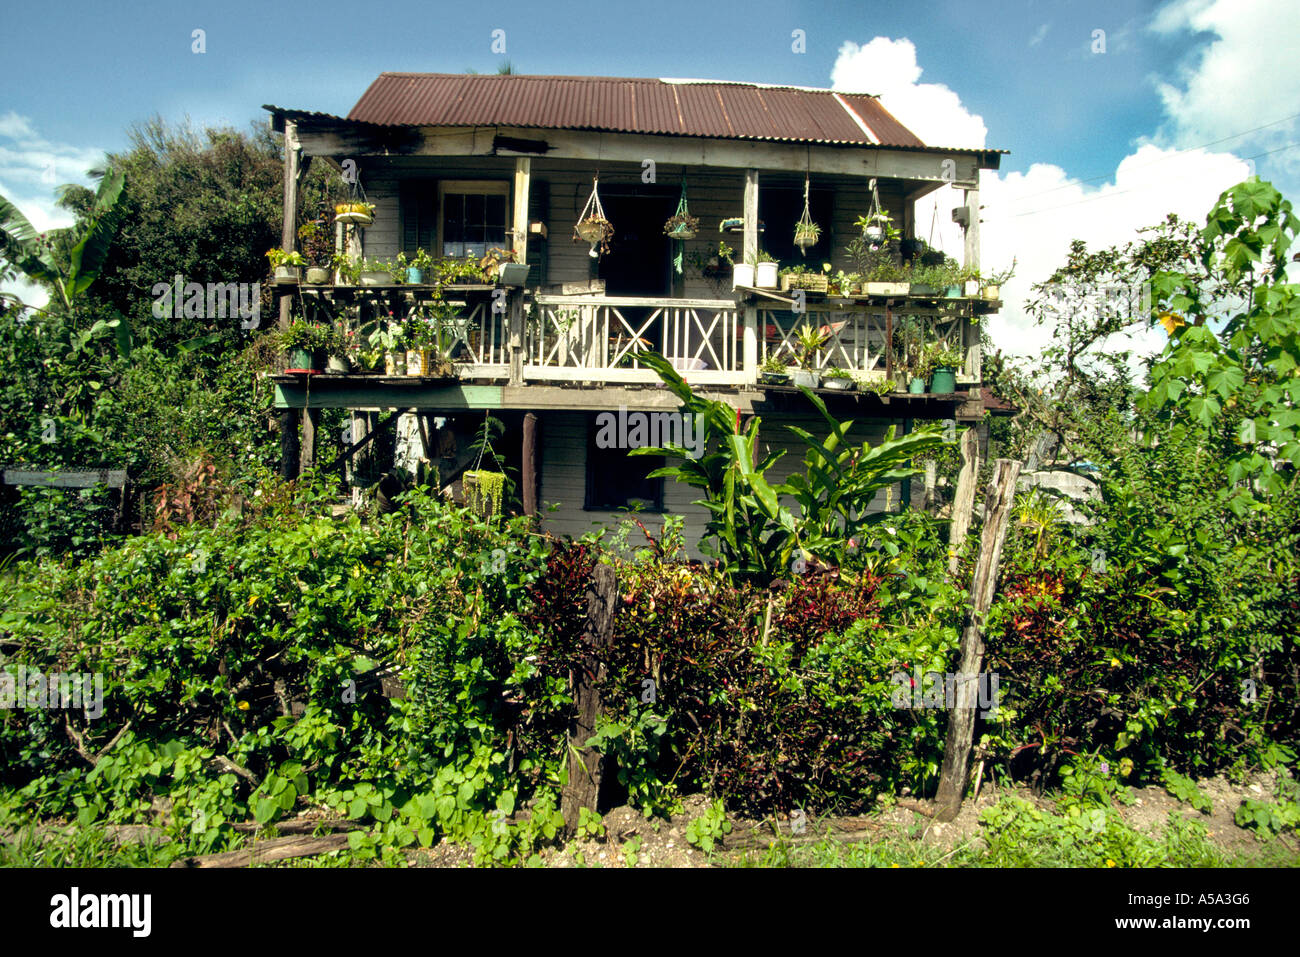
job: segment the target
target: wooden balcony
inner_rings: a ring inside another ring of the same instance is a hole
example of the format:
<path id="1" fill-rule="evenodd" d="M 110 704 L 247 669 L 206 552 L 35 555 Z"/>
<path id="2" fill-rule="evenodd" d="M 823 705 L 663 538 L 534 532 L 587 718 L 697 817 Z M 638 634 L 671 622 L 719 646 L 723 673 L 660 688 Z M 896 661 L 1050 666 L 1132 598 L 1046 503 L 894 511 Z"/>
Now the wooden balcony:
<path id="1" fill-rule="evenodd" d="M 891 346 L 895 324 L 906 317 L 918 320 L 928 340 L 942 339 L 965 358 L 956 378 L 960 387 L 978 384 L 981 374 L 979 320 L 1001 304 L 983 299 L 919 297 L 841 299 L 809 296 L 803 301 L 742 289 L 734 299 L 678 299 L 584 295 L 556 295 L 490 286 L 391 286 L 301 286 L 304 301 L 319 319 L 356 326 L 377 317 L 409 318 L 421 305 L 439 296 L 460 306 L 458 316 L 442 324 L 443 346 L 461 381 L 560 386 L 566 384 L 617 385 L 659 383 L 658 376 L 638 360 L 647 351 L 666 356 L 690 383 L 707 387 L 759 387 L 759 364 L 773 356 L 792 362 L 800 353 L 797 336 L 802 325 L 815 326 L 826 340 L 811 362 L 813 370 L 842 369 L 861 379 L 890 379 L 898 367 Z"/>

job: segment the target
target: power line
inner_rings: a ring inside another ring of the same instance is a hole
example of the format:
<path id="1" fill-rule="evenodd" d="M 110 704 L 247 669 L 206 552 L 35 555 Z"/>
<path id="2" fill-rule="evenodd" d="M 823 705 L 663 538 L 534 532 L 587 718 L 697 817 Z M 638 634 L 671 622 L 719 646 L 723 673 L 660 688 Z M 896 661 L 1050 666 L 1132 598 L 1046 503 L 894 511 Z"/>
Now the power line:
<path id="1" fill-rule="evenodd" d="M 1139 169 L 1158 164 L 1182 154 L 1209 147 L 1283 123 L 1300 118 L 1300 114 L 1295 114 L 1260 126 L 1252 129 L 1237 133 L 1200 145 L 1183 149 L 1167 154 L 1158 159 L 1132 169 Z M 1085 178 L 1072 180 L 1066 184 L 1036 193 L 1019 197 L 1016 201 L 1021 201 L 1058 191 L 1072 186 L 1109 178 L 1113 173 L 1107 173 Z"/>
<path id="2" fill-rule="evenodd" d="M 1011 218 L 1017 218 L 1069 207 L 1126 194 L 1145 187 L 1132 187 L 1127 189 L 1119 190 L 1108 193 L 1101 193 L 1068 203 L 1061 204 L 1027 212 L 1012 214 Z M 1271 150 L 1260 153 L 1250 157 L 1238 158 L 1245 160 L 1251 160 L 1300 146 L 1300 142 L 1296 142 Z"/>

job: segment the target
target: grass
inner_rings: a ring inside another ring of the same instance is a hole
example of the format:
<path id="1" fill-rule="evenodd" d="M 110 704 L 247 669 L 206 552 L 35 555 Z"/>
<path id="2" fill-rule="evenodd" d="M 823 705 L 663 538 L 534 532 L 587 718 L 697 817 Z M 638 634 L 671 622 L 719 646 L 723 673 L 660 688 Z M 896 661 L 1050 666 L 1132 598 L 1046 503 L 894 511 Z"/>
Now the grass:
<path id="1" fill-rule="evenodd" d="M 1229 855 L 1210 841 L 1204 823 L 1173 813 L 1159 833 L 1152 835 L 1126 825 L 1112 808 L 1064 803 L 1055 811 L 1043 811 L 1018 798 L 1005 798 L 981 816 L 981 832 L 952 847 L 923 843 L 901 829 L 869 842 L 844 843 L 831 839 L 799 847 L 782 841 L 761 852 L 750 852 L 732 862 L 737 866 L 762 867 L 1144 867 L 1199 868 L 1300 866 L 1300 858 L 1279 841 L 1271 841 L 1255 853 Z"/>

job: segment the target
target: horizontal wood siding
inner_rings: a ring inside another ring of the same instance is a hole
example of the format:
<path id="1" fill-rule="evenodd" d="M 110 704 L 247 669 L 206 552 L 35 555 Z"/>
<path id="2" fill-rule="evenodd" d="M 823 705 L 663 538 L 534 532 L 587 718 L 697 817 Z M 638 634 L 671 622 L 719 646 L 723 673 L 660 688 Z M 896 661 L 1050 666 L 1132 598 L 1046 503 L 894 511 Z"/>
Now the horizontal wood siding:
<path id="1" fill-rule="evenodd" d="M 599 525 L 616 528 L 621 512 L 583 510 L 586 485 L 586 414 L 577 412 L 548 412 L 542 414 L 544 438 L 540 446 L 540 498 L 545 529 L 554 535 L 579 537 Z M 766 475 L 773 484 L 783 482 L 802 467 L 805 446 L 786 426 L 797 425 L 815 435 L 824 434 L 824 421 L 814 415 L 764 416 L 759 437 L 763 455 L 782 450 L 786 453 Z M 685 517 L 685 538 L 690 558 L 704 558 L 699 546 L 708 518 L 707 510 L 691 503 L 700 497 L 699 491 L 684 484 L 665 479 L 664 503 L 665 511 Z M 849 435 L 855 442 L 870 441 L 874 444 L 882 439 L 890 422 L 883 420 L 871 420 L 858 423 Z M 871 511 L 883 510 L 887 501 L 883 490 L 872 502 Z M 653 532 L 660 524 L 658 516 L 653 514 L 641 519 Z M 559 504 L 557 511 L 548 511 L 545 506 Z M 895 488 L 894 501 L 897 508 L 899 492 Z M 795 508 L 793 502 L 786 500 L 787 507 Z"/>
<path id="2" fill-rule="evenodd" d="M 529 236 L 530 260 L 545 267 L 545 283 L 581 282 L 596 275 L 587 244 L 573 241 L 573 228 L 589 196 L 595 167 L 564 161 L 549 161 L 539 157 L 532 160 L 531 177 L 537 193 L 530 205 L 530 218 L 543 214 L 549 237 Z M 420 180 L 436 193 L 438 179 L 511 179 L 514 168 L 513 157 L 446 157 L 433 162 L 412 157 L 399 157 L 383 160 L 368 160 L 361 172 L 368 199 L 376 205 L 375 223 L 364 232 L 366 257 L 389 260 L 403 248 L 403 211 L 399 197 L 402 180 Z M 719 221 L 742 214 L 743 170 L 657 165 L 656 184 L 676 188 L 685 174 L 690 212 L 701 220 L 697 238 L 683 244 L 688 262 L 675 284 L 675 295 L 686 298 L 730 298 L 731 279 L 708 280 L 688 263 L 692 252 L 709 258 L 724 240 L 740 257 L 743 235 L 718 233 Z M 814 177 L 813 187 L 834 191 L 832 221 L 819 224 L 830 233 L 833 269 L 850 271 L 847 244 L 859 233 L 854 220 L 870 211 L 871 200 L 866 177 Z M 609 163 L 600 165 L 601 185 L 607 189 L 641 184 L 642 169 L 639 164 Z M 882 205 L 901 229 L 903 221 L 901 190 L 886 181 L 878 184 Z M 800 188 L 803 178 L 795 173 L 760 173 L 760 187 Z M 917 231 L 924 239 L 930 224 L 917 224 Z"/>

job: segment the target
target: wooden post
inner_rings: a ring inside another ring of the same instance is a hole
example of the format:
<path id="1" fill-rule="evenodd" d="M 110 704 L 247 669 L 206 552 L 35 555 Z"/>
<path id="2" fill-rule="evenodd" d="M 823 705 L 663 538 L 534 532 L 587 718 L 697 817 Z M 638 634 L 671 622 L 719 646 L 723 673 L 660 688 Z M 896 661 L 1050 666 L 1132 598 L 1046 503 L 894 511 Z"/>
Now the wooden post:
<path id="1" fill-rule="evenodd" d="M 527 263 L 528 215 L 530 191 L 531 158 L 522 156 L 516 158 L 514 177 L 513 238 L 513 247 L 518 262 Z"/>
<path id="2" fill-rule="evenodd" d="M 758 357 L 759 347 L 758 310 L 755 306 L 750 305 L 743 308 L 742 366 L 744 375 L 743 381 L 748 384 L 755 384 L 758 380 Z"/>
<path id="3" fill-rule="evenodd" d="M 570 832 L 577 826 L 580 808 L 586 807 L 594 811 L 598 810 L 601 785 L 604 771 L 602 758 L 595 750 L 584 747 L 585 742 L 590 738 L 603 708 L 599 687 L 605 676 L 605 669 L 600 652 L 611 642 L 617 594 L 616 577 L 612 566 L 597 563 L 587 589 L 587 617 L 583 639 L 589 650 L 579 674 L 575 676 L 575 715 L 568 737 L 569 749 L 568 780 L 561 797 L 561 811 Z"/>
<path id="4" fill-rule="evenodd" d="M 980 467 L 979 438 L 975 427 L 970 427 L 963 433 L 961 444 L 962 466 L 958 476 L 949 529 L 949 573 L 953 574 L 957 570 L 960 553 L 965 543 L 971 520 L 975 494 L 975 487 Z"/>
<path id="5" fill-rule="evenodd" d="M 1019 461 L 998 458 L 986 498 L 986 510 L 980 549 L 970 589 L 971 606 L 961 638 L 961 662 L 957 676 L 954 706 L 950 711 L 940 781 L 935 801 L 937 821 L 953 821 L 960 809 L 966 784 L 975 721 L 976 693 L 984 652 L 982 633 L 984 619 L 994 595 L 1001 552 L 1006 536 L 1020 468 Z"/>
<path id="6" fill-rule="evenodd" d="M 977 187 L 964 190 L 968 222 L 964 236 L 964 265 L 971 269 L 978 269 L 980 262 L 980 212 L 979 191 Z"/>
<path id="7" fill-rule="evenodd" d="M 759 188 L 759 171 L 754 167 L 745 170 L 743 205 L 744 228 L 743 239 L 743 263 L 756 265 L 759 241 L 758 226 Z"/>
<path id="8" fill-rule="evenodd" d="M 308 408 L 303 410 L 302 429 L 302 437 L 299 472 L 300 475 L 315 466 L 317 438 L 317 434 L 319 430 L 320 408 Z"/>
<path id="9" fill-rule="evenodd" d="M 285 480 L 292 480 L 299 475 L 299 434 L 298 430 L 300 414 L 300 409 L 284 409 L 280 416 L 280 430 L 281 458 L 280 477 Z"/>
<path id="10" fill-rule="evenodd" d="M 523 509 L 526 516 L 535 517 L 538 511 L 537 437 L 538 429 L 538 416 L 532 412 L 527 412 L 523 419 L 522 462 L 522 487 Z"/>
<path id="11" fill-rule="evenodd" d="M 296 122 L 286 118 L 283 135 L 283 197 L 281 246 L 286 252 L 295 248 L 298 183 L 298 168 L 300 148 L 296 135 Z M 300 475 L 299 410 L 286 408 L 280 414 L 281 446 L 281 478 L 288 480 Z M 292 287 L 280 287 L 278 298 L 278 325 L 281 330 L 287 329 L 290 323 L 292 296 Z"/>

